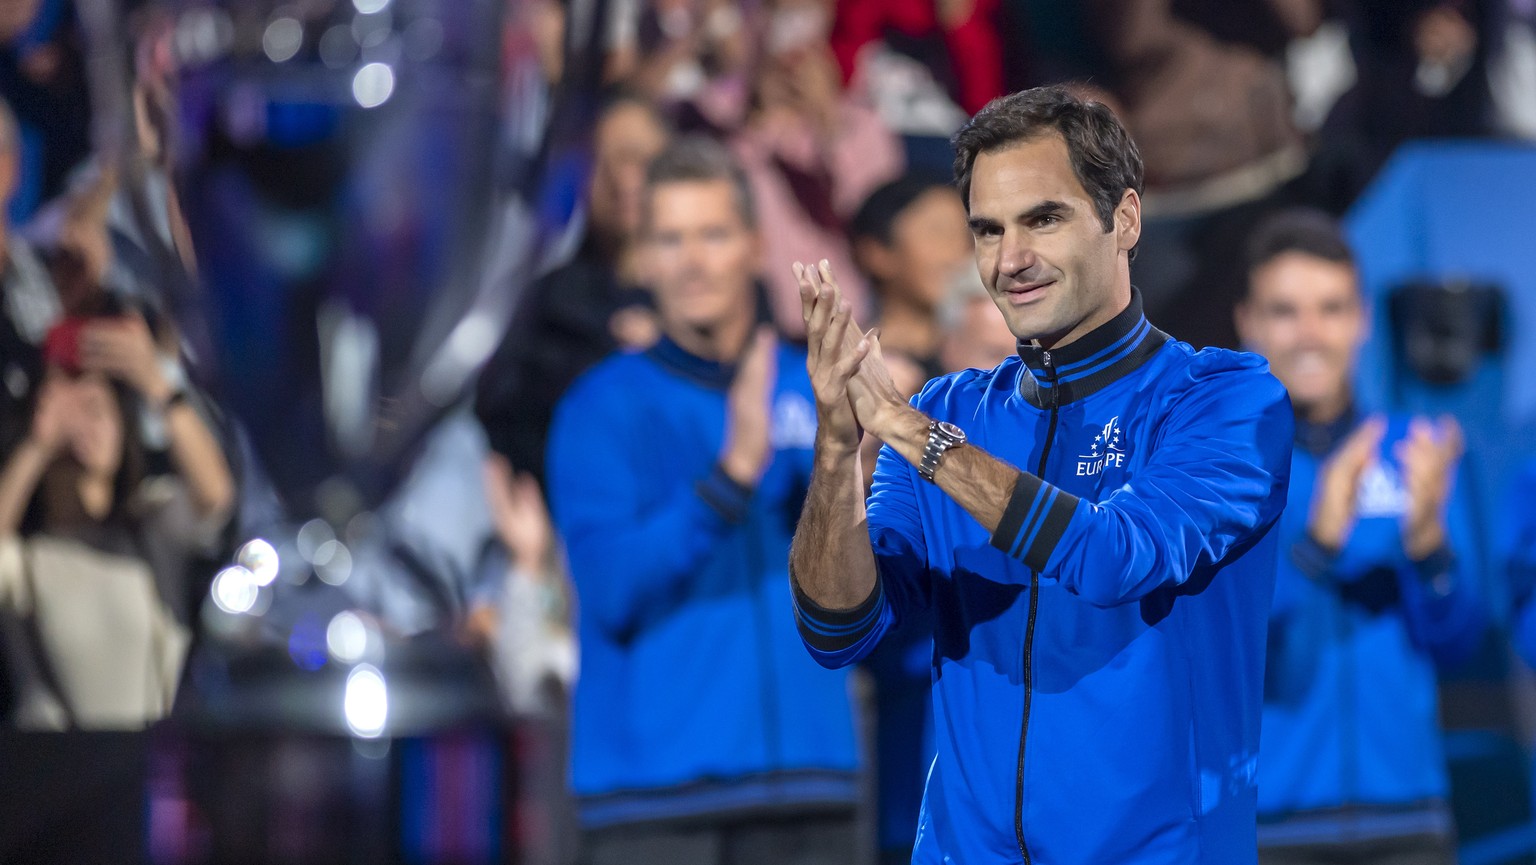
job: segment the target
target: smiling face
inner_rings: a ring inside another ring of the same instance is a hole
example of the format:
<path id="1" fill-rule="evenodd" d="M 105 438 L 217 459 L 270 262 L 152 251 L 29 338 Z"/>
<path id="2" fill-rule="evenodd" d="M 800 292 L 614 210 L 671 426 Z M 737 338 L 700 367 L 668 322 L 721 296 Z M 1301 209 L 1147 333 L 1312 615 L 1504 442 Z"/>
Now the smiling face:
<path id="1" fill-rule="evenodd" d="M 1237 326 L 1245 345 L 1266 357 L 1275 376 L 1285 385 L 1300 416 L 1328 420 L 1344 409 L 1349 399 L 1350 379 L 1367 333 L 1366 317 L 1354 267 L 1346 263 L 1332 261 L 1296 250 L 1279 254 L 1251 272 L 1249 297 L 1237 308 Z"/>
<path id="2" fill-rule="evenodd" d="M 1054 132 L 976 156 L 970 184 L 970 224 L 975 241 L 975 255 L 980 276 L 1015 337 L 1039 341 L 1048 348 L 1068 344 L 1110 320 L 1130 303 L 1128 256 L 1140 234 L 1140 200 L 1136 192 L 1127 189 L 1114 212 L 1112 228 L 1106 232 L 1088 193 L 1074 173 L 1064 139 Z"/>
<path id="3" fill-rule="evenodd" d="M 735 317 L 754 315 L 753 282 L 759 251 L 757 234 L 746 221 L 730 180 L 671 181 L 655 186 L 649 194 L 649 213 L 644 235 L 648 278 L 665 328 L 670 334 L 678 329 L 710 330 Z"/>

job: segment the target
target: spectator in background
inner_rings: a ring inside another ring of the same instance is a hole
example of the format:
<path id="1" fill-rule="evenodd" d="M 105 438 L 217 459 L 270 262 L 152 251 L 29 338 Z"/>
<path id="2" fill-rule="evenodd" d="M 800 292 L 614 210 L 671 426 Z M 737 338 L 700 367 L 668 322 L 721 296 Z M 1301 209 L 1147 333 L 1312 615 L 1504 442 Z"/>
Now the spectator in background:
<path id="1" fill-rule="evenodd" d="M 115 170 L 96 162 L 82 172 L 66 193 L 43 206 L 28 229 L 37 244 L 43 249 L 62 312 L 66 317 L 99 305 L 103 293 L 116 294 L 122 286 L 109 280 L 117 263 L 108 217 L 110 205 L 118 186 Z"/>
<path id="2" fill-rule="evenodd" d="M 1177 13 L 1171 0 L 1089 0 L 1096 40 L 1104 52 L 1106 86 L 1122 106 L 1121 113 L 1145 160 L 1149 211 L 1155 196 L 1177 197 L 1163 206 L 1187 211 L 1209 209 L 1255 198 L 1300 173 L 1306 159 L 1290 115 L 1291 104 L 1283 69 L 1276 55 L 1291 36 L 1308 34 L 1320 24 L 1321 10 L 1317 0 L 1265 0 L 1266 14 L 1226 15 L 1221 33 L 1217 23 Z M 1206 4 L 1205 9 L 1230 10 L 1230 4 Z"/>
<path id="3" fill-rule="evenodd" d="M 592 174 L 587 191 L 587 234 L 573 261 L 539 278 L 522 298 L 507 336 L 481 375 L 474 410 L 485 427 L 493 450 L 507 458 L 515 470 L 543 478 L 545 442 L 556 402 L 576 377 L 619 346 L 642 348 L 655 341 L 656 332 L 646 293 L 639 287 L 637 234 L 645 167 L 667 144 L 671 133 L 662 118 L 644 102 L 630 96 L 618 96 L 601 112 L 594 131 Z"/>
<path id="4" fill-rule="evenodd" d="M 832 21 L 830 0 L 775 0 L 770 6 L 754 87 L 753 109 L 743 129 L 732 140 L 733 148 L 748 174 L 758 206 L 764 247 L 763 266 L 774 321 L 782 332 L 795 336 L 804 332 L 797 287 L 789 269 L 792 261 L 828 258 L 836 271 L 850 276 L 843 288 L 861 314 L 870 302 L 868 285 L 856 275 L 844 223 L 876 187 L 902 173 L 904 161 L 899 143 L 872 110 L 846 91 L 828 39 Z"/>
<path id="5" fill-rule="evenodd" d="M 943 337 L 936 313 L 957 275 L 974 270 L 973 247 L 966 211 L 953 187 L 939 179 L 908 175 L 877 188 L 850 220 L 848 232 L 855 258 L 874 292 L 876 311 L 874 318 L 887 359 L 895 351 L 910 357 L 921 367 L 923 381 L 945 373 L 939 358 Z"/>
<path id="6" fill-rule="evenodd" d="M 574 384 L 558 408 L 549 446 L 549 492 L 579 598 L 582 671 L 575 691 L 572 773 L 591 865 L 714 865 L 734 862 L 845 863 L 853 860 L 857 757 L 847 678 L 818 669 L 797 646 L 789 604 L 787 551 L 809 478 L 815 424 L 804 351 L 778 342 L 758 324 L 753 296 L 760 240 L 746 177 L 723 147 L 705 138 L 680 140 L 650 165 L 644 199 L 643 248 L 664 336 L 649 352 L 613 355 Z"/>
<path id="7" fill-rule="evenodd" d="M 882 43 L 890 48 L 917 55 L 952 95 L 966 116 L 980 110 L 988 101 L 1003 94 L 1002 40 L 998 31 L 999 0 L 838 0 L 831 44 L 846 82 L 856 76 L 864 52 Z"/>
<path id="8" fill-rule="evenodd" d="M 1494 112 L 1488 74 L 1489 49 L 1495 23 L 1503 23 L 1490 0 L 1344 0 L 1338 8 L 1348 30 L 1356 82 L 1334 105 L 1318 134 L 1320 157 L 1333 162 L 1331 175 L 1350 201 L 1360 194 L 1397 147 L 1413 138 L 1484 137 L 1494 130 Z"/>
<path id="9" fill-rule="evenodd" d="M 26 402 L 42 373 L 40 346 L 45 335 L 62 315 L 59 299 L 44 259 L 27 240 L 15 231 L 7 218 L 0 218 L 0 459 L 4 458 L 27 431 Z M 21 171 L 20 132 L 9 106 L 0 98 L 0 208 L 9 204 L 15 192 Z"/>
<path id="10" fill-rule="evenodd" d="M 218 442 L 186 396 L 165 377 L 155 342 L 143 317 L 133 313 L 65 319 L 47 337 L 48 372 L 38 388 L 28 436 L 10 455 L 0 476 L 0 605 L 4 608 L 3 631 L 18 697 L 13 724 L 28 729 L 137 729 L 165 715 L 170 709 L 190 635 L 187 563 L 215 543 L 234 499 L 233 480 Z M 164 417 L 174 472 L 164 477 L 148 477 L 145 451 L 139 438 L 139 405 Z"/>
<path id="11" fill-rule="evenodd" d="M 956 372 L 968 369 L 990 369 L 1017 352 L 1018 342 L 976 274 L 968 273 L 956 279 L 949 297 L 941 308 L 940 319 L 945 335 L 940 361 L 946 372 Z"/>
<path id="12" fill-rule="evenodd" d="M 557 566 L 553 530 L 542 492 L 532 475 L 515 473 L 505 458 L 494 454 L 485 461 L 484 486 L 499 547 L 489 564 L 488 581 L 469 610 L 466 624 L 473 641 L 488 650 L 507 708 L 516 716 L 562 717 L 576 672 L 576 656 L 571 624 L 568 584 L 564 573 Z"/>
<path id="13" fill-rule="evenodd" d="M 754 7 L 734 0 L 618 0 L 610 6 L 609 52 L 604 80 L 623 83 L 675 118 L 681 130 L 703 129 L 723 132 L 736 129 L 745 117 L 753 46 Z"/>
<path id="14" fill-rule="evenodd" d="M 1314 211 L 1285 211 L 1262 224 L 1250 241 L 1248 294 L 1239 307 L 1237 325 L 1245 344 L 1264 355 L 1289 392 L 1297 418 L 1289 503 L 1278 529 L 1282 550 L 1270 623 L 1259 771 L 1260 863 L 1449 863 L 1455 861 L 1448 782 L 1437 726 L 1436 665 L 1453 664 L 1474 652 L 1489 622 L 1467 511 L 1455 479 L 1463 441 L 1455 420 L 1373 416 L 1355 404 L 1350 384 L 1365 336 L 1367 315 L 1350 251 L 1336 223 Z"/>
<path id="15" fill-rule="evenodd" d="M 943 341 L 937 309 L 958 274 L 974 273 L 973 246 L 965 209 L 953 187 L 940 179 L 907 174 L 874 190 L 850 220 L 848 232 L 855 258 L 874 293 L 875 319 L 888 366 L 899 392 L 910 399 L 929 380 L 946 372 L 938 358 Z M 868 435 L 861 441 L 866 488 L 872 476 L 876 457 L 882 444 L 876 436 Z"/>

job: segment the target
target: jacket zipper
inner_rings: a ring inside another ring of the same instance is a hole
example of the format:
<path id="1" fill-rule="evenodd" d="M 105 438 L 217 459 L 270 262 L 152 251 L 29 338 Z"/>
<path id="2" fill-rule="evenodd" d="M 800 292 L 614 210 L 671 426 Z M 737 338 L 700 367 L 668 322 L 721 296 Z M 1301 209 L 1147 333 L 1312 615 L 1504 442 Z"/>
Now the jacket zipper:
<path id="1" fill-rule="evenodd" d="M 1022 658 L 1025 693 L 1017 762 L 1015 823 L 1016 839 L 1025 865 L 1030 865 L 1031 861 L 1024 835 L 1023 819 L 1025 754 L 1032 699 L 1032 645 L 1036 624 L 1039 589 L 1039 574 L 1031 569 L 1029 602 Z M 1047 462 L 1057 429 L 1060 395 L 1056 372 L 1049 351 L 1044 351 L 1041 357 L 1051 384 L 1050 412 L 1046 437 L 1035 474 L 1044 481 Z"/>

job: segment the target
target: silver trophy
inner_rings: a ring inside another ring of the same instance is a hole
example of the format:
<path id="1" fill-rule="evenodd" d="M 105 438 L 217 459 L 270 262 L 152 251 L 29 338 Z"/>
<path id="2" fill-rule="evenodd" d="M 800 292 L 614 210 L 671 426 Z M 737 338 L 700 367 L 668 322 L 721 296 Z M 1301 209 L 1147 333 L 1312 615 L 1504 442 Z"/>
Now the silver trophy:
<path id="1" fill-rule="evenodd" d="M 98 149 L 120 178 L 117 249 L 134 263 L 133 291 L 177 324 L 187 376 L 222 427 L 242 484 L 242 504 L 228 549 L 202 598 L 201 626 L 156 782 L 196 801 L 194 777 L 204 774 L 202 825 L 151 825 L 151 837 L 201 838 L 169 861 L 339 861 L 337 849 L 370 861 L 497 861 L 522 852 L 505 829 L 505 804 L 519 786 L 493 773 L 462 794 L 476 807 L 450 856 L 396 824 L 423 810 L 401 773 L 455 770 L 454 759 L 510 771 L 500 706 L 488 668 L 443 631 L 461 611 L 471 560 L 429 537 L 434 519 L 450 532 L 486 515 L 475 468 L 460 479 L 462 517 L 438 506 L 472 422 L 461 407 L 475 376 L 502 338 L 520 288 L 565 228 L 564 214 L 542 207 L 556 166 L 579 162 L 583 111 L 592 108 L 591 52 L 603 5 L 572 4 L 566 14 L 564 78 L 557 87 L 543 73 L 531 2 L 485 0 L 78 0 L 88 41 Z M 394 813 L 343 831 L 317 811 L 288 827 L 264 822 L 241 801 L 282 802 L 297 795 L 271 775 L 282 760 L 305 762 L 327 795 L 357 798 L 362 813 Z M 322 838 L 307 848 L 275 852 L 273 835 Z M 459 750 L 439 746 L 445 730 L 473 730 Z M 254 747 L 272 759 L 241 762 Z"/>

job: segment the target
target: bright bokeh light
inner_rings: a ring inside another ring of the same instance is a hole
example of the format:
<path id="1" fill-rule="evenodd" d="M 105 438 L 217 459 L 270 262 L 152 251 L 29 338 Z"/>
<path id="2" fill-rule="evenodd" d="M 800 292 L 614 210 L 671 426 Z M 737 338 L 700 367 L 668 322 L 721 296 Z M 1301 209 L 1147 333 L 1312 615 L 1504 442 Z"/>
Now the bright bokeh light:
<path id="1" fill-rule="evenodd" d="M 222 611 L 232 614 L 246 614 L 256 605 L 260 587 L 254 574 L 246 568 L 236 565 L 222 570 L 215 576 L 210 591 L 213 602 Z"/>
<path id="2" fill-rule="evenodd" d="M 303 27 L 299 21 L 290 17 L 280 17 L 269 23 L 263 35 L 262 43 L 264 52 L 273 62 L 281 63 L 291 59 L 299 52 L 303 43 Z"/>
<path id="3" fill-rule="evenodd" d="M 257 585 L 262 586 L 270 585 L 279 573 L 280 565 L 279 555 L 271 543 L 258 537 L 242 546 L 236 558 L 238 564 L 251 572 Z"/>
<path id="4" fill-rule="evenodd" d="M 369 636 L 367 626 L 359 616 L 349 611 L 344 611 L 333 617 L 327 627 L 326 636 L 327 647 L 332 657 L 339 662 L 350 664 L 361 660 L 367 650 Z"/>
<path id="5" fill-rule="evenodd" d="M 393 92 L 395 84 L 395 76 L 391 67 L 387 64 L 379 62 L 365 64 L 354 76 L 352 87 L 354 97 L 358 104 L 364 108 L 374 108 L 380 106 L 389 99 Z"/>
<path id="6" fill-rule="evenodd" d="M 349 728 L 354 735 L 364 738 L 375 738 L 381 735 L 386 723 L 388 711 L 387 687 L 383 676 L 378 669 L 368 664 L 359 664 L 348 676 L 344 699 L 344 714 Z"/>

